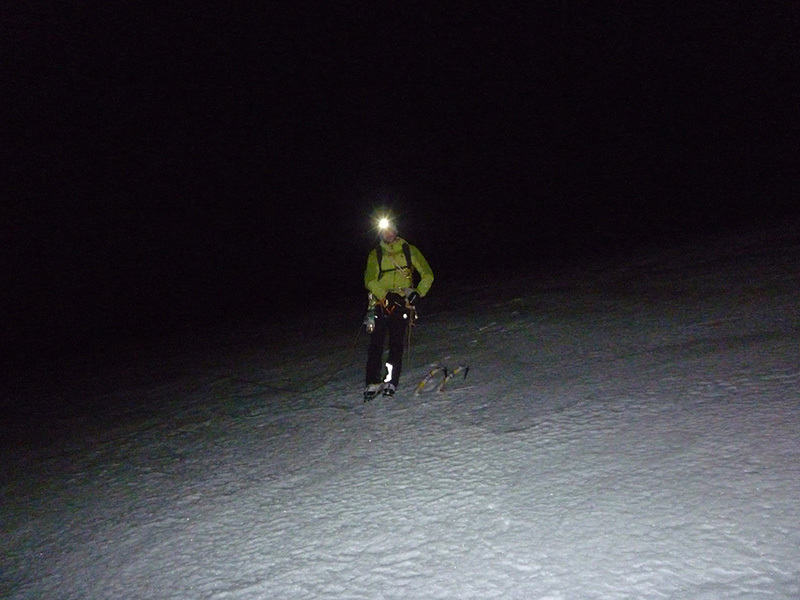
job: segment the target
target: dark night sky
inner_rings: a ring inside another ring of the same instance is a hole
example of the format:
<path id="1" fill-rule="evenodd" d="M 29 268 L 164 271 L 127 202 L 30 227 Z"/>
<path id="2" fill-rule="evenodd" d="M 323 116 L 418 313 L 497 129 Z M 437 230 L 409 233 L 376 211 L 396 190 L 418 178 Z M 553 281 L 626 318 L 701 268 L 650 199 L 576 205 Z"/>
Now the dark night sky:
<path id="1" fill-rule="evenodd" d="M 261 314 L 335 295 L 361 297 L 361 275 L 367 251 L 375 242 L 370 220 L 378 207 L 387 206 L 399 217 L 401 233 L 427 255 L 442 286 L 466 273 L 489 275 L 513 261 L 532 266 L 549 258 L 635 251 L 646 242 L 748 225 L 797 213 L 800 147 L 800 9 L 795 1 L 754 2 L 585 3 L 458 3 L 289 3 L 281 10 L 238 4 L 181 9 L 147 6 L 122 9 L 115 3 L 23 3 L 2 9 L 4 103 L 6 179 L 1 230 L 8 281 L 3 286 L 7 348 L 77 348 L 95 341 Z"/>

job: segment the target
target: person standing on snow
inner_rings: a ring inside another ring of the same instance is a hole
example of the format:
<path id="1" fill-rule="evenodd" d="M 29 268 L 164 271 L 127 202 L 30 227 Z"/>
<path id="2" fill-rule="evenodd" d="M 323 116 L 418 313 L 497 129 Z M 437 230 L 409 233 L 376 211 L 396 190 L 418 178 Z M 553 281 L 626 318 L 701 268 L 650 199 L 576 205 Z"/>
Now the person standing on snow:
<path id="1" fill-rule="evenodd" d="M 419 250 L 398 236 L 397 229 L 388 219 L 382 219 L 379 227 L 381 240 L 379 246 L 369 253 L 363 281 L 375 304 L 375 315 L 374 328 L 371 334 L 366 367 L 366 388 L 364 392 L 365 401 L 372 399 L 381 392 L 386 396 L 393 396 L 398 385 L 401 372 L 406 332 L 412 321 L 414 304 L 429 291 L 434 279 L 431 268 Z M 381 382 L 382 363 L 384 344 L 387 333 L 389 351 L 386 366 L 386 378 Z M 414 270 L 419 274 L 419 283 L 414 287 Z"/>

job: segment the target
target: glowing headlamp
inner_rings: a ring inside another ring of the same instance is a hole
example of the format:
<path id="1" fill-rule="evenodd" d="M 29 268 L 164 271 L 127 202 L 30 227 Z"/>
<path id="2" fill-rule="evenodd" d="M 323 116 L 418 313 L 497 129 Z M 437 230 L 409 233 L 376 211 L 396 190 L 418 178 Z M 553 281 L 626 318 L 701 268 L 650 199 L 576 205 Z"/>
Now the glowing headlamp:
<path id="1" fill-rule="evenodd" d="M 391 222 L 388 217 L 383 217 L 379 219 L 378 223 L 378 227 L 380 231 L 386 230 L 391 228 Z"/>

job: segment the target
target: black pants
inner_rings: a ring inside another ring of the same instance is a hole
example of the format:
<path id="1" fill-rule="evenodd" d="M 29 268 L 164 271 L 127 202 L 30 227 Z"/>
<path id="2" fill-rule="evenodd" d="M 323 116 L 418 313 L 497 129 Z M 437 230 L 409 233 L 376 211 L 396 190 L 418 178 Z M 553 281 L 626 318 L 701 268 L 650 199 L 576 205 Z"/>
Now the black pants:
<path id="1" fill-rule="evenodd" d="M 402 367 L 405 337 L 409 321 L 407 312 L 398 308 L 391 314 L 387 314 L 378 306 L 375 328 L 371 334 L 366 367 L 366 384 L 380 383 L 382 379 L 381 375 L 383 364 L 383 352 L 385 339 L 388 333 L 388 342 L 389 350 L 387 363 L 392 365 L 392 376 L 390 382 L 397 387 Z"/>

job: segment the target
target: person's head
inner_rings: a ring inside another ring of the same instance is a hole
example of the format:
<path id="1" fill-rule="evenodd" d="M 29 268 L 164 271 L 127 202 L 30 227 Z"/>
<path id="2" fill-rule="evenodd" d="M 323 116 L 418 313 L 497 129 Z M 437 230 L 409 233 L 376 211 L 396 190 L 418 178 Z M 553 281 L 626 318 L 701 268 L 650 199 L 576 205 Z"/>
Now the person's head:
<path id="1" fill-rule="evenodd" d="M 395 225 L 387 218 L 382 218 L 379 223 L 379 234 L 382 241 L 386 243 L 392 243 L 396 239 L 398 231 Z"/>

